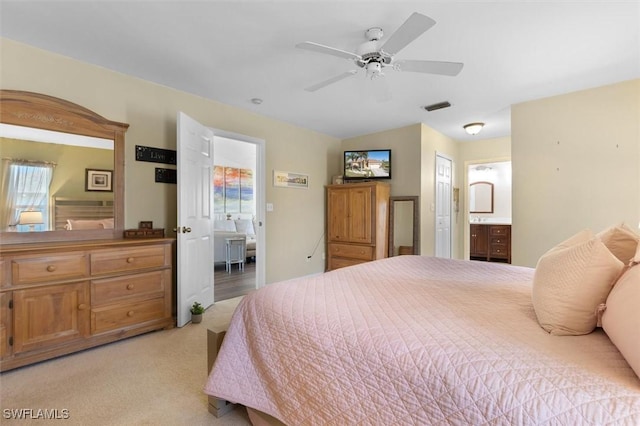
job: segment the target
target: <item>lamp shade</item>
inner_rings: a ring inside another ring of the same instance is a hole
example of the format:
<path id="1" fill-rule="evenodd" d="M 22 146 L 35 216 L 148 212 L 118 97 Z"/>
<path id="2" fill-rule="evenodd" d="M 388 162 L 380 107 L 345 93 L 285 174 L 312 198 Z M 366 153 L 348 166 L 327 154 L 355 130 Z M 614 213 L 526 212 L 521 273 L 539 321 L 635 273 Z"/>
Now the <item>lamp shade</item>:
<path id="1" fill-rule="evenodd" d="M 43 217 L 42 212 L 38 211 L 22 211 L 19 216 L 18 224 L 23 225 L 28 225 L 43 224 Z"/>
<path id="2" fill-rule="evenodd" d="M 473 122 L 475 123 L 470 123 L 463 126 L 463 127 L 468 134 L 473 135 L 477 134 L 480 132 L 484 125 L 484 123 L 480 122 Z"/>

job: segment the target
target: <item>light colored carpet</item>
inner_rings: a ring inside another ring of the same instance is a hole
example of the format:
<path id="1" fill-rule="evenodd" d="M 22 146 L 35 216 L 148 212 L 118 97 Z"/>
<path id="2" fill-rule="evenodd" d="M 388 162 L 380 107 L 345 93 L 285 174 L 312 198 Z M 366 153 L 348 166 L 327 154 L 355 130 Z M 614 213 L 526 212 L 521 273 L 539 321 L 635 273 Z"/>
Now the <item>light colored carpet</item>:
<path id="1" fill-rule="evenodd" d="M 0 374 L 0 424 L 115 425 L 248 425 L 249 421 L 245 409 L 240 406 L 218 420 L 207 409 L 207 397 L 203 390 L 207 376 L 207 357 L 206 348 L 208 328 L 227 324 L 241 297 L 218 302 L 205 312 L 202 323 L 150 333 Z M 10 409 L 47 409 L 68 410 L 69 420 L 49 420 L 15 421 L 7 419 Z"/>

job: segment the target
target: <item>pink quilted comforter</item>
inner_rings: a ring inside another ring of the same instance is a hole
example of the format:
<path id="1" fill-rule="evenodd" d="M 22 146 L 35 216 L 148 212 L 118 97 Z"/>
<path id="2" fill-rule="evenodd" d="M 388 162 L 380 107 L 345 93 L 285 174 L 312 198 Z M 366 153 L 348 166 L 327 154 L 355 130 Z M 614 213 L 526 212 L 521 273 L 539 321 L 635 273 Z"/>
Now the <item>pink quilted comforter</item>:
<path id="1" fill-rule="evenodd" d="M 550 336 L 538 326 L 531 302 L 531 281 L 534 269 L 497 264 L 410 256 L 401 256 L 275 284 L 245 296 L 235 312 L 220 353 L 204 389 L 207 394 L 248 406 L 269 414 L 289 425 L 411 424 L 502 425 L 555 424 L 619 424 L 640 425 L 640 381 L 601 329 L 584 336 Z"/>

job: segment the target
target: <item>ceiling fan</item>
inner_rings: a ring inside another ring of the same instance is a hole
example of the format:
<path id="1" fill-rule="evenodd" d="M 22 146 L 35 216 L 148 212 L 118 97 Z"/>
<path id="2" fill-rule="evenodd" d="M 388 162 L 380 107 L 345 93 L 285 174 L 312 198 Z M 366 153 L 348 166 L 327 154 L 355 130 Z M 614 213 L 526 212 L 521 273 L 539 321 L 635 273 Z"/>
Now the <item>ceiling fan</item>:
<path id="1" fill-rule="evenodd" d="M 383 69 L 389 67 L 397 71 L 425 73 L 452 76 L 456 76 L 463 69 L 463 63 L 422 60 L 396 60 L 395 55 L 429 29 L 437 23 L 432 19 L 415 11 L 385 42 L 381 40 L 384 34 L 382 29 L 377 27 L 371 28 L 365 31 L 366 41 L 358 47 L 355 53 L 308 41 L 295 45 L 298 48 L 331 55 L 352 60 L 360 68 L 365 69 L 367 77 L 372 79 L 384 76 Z M 358 68 L 341 74 L 306 88 L 306 91 L 313 92 L 358 73 Z"/>

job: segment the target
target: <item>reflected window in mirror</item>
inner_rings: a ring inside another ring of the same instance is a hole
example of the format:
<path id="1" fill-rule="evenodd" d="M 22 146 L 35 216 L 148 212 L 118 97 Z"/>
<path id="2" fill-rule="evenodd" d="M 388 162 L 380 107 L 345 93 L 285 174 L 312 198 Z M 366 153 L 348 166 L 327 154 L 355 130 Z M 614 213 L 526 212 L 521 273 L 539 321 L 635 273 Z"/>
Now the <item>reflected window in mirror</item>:
<path id="1" fill-rule="evenodd" d="M 2 185 L 0 189 L 0 198 L 3 202 L 0 206 L 0 222 L 4 231 L 9 232 L 13 231 L 22 232 L 44 231 L 49 230 L 49 189 L 54 170 L 55 164 L 51 163 L 7 158 L 2 158 L 0 165 L 0 173 Z"/>

